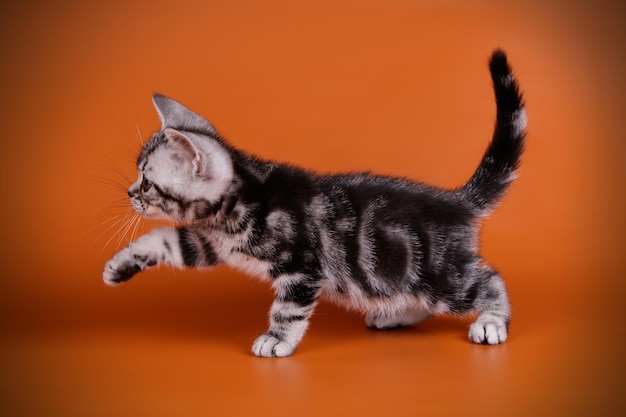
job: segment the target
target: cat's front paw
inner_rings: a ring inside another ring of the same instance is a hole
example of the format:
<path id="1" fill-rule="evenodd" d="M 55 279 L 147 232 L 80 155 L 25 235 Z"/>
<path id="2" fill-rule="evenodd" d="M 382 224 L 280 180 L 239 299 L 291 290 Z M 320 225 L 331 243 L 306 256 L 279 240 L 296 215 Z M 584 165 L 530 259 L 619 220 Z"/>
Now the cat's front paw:
<path id="1" fill-rule="evenodd" d="M 252 347 L 252 351 L 256 356 L 263 357 L 285 357 L 291 355 L 295 349 L 295 346 L 283 341 L 271 334 L 265 333 L 257 338 Z"/>
<path id="2" fill-rule="evenodd" d="M 106 263 L 103 273 L 103 279 L 106 284 L 113 286 L 128 280 L 141 271 L 151 264 L 146 257 L 132 254 L 129 248 L 126 248 L 119 252 L 110 260 Z"/>

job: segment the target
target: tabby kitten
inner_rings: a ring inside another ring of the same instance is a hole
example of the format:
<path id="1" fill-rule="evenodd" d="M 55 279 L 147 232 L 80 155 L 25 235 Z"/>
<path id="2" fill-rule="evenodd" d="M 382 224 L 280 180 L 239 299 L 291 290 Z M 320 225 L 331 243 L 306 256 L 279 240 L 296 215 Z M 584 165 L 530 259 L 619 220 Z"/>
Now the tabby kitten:
<path id="1" fill-rule="evenodd" d="M 147 218 L 168 218 L 180 226 L 156 229 L 134 241 L 107 262 L 102 276 L 107 284 L 116 285 L 151 266 L 167 264 L 179 267 L 209 268 L 224 263 L 269 281 L 277 294 L 269 312 L 269 329 L 253 343 L 252 352 L 259 357 L 283 357 L 291 354 L 302 339 L 318 299 L 323 298 L 364 313 L 367 326 L 378 330 L 414 324 L 437 314 L 478 314 L 476 321 L 469 328 L 469 340 L 475 343 L 494 345 L 506 341 L 510 315 L 509 300 L 501 276 L 480 257 L 478 243 L 480 221 L 492 211 L 514 179 L 524 146 L 526 118 L 522 97 L 503 51 L 494 51 L 489 64 L 496 97 L 497 116 L 493 138 L 475 173 L 462 188 L 445 190 L 408 180 L 360 173 L 353 174 L 319 175 L 291 165 L 261 160 L 229 145 L 208 121 L 171 99 L 156 93 L 152 99 L 162 122 L 162 129 L 151 136 L 137 159 L 138 177 L 127 191 L 134 211 Z"/>

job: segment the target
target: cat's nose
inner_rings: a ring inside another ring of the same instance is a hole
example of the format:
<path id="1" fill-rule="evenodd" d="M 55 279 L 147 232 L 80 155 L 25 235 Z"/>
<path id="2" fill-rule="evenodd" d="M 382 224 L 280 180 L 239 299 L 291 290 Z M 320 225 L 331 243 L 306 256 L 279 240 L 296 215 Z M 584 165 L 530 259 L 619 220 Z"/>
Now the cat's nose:
<path id="1" fill-rule="evenodd" d="M 129 189 L 127 193 L 129 197 L 129 198 L 133 198 L 133 194 Z"/>

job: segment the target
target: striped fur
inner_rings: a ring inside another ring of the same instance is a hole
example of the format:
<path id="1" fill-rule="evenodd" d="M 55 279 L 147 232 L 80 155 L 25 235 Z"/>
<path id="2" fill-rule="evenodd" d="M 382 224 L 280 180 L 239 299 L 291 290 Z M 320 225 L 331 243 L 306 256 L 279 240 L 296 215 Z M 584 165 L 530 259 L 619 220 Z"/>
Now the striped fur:
<path id="1" fill-rule="evenodd" d="M 380 329 L 409 325 L 441 313 L 463 314 L 478 313 L 477 321 L 470 326 L 469 339 L 474 343 L 495 344 L 506 341 L 510 312 L 508 297 L 501 276 L 480 257 L 478 245 L 479 221 L 494 208 L 515 176 L 523 149 L 526 117 L 522 98 L 503 51 L 494 51 L 490 64 L 497 104 L 497 119 L 493 139 L 474 175 L 463 188 L 448 191 L 413 181 L 367 174 L 318 175 L 293 166 L 258 159 L 231 146 L 218 135 L 210 123 L 173 100 L 160 95 L 153 96 L 163 127 L 148 140 L 137 160 L 138 180 L 128 189 L 133 208 L 143 216 L 173 219 L 180 227 L 155 229 L 118 253 L 106 264 L 103 276 L 106 283 L 117 284 L 151 266 L 163 263 L 181 267 L 210 267 L 223 263 L 270 281 L 277 295 L 270 311 L 270 329 L 254 342 L 252 349 L 255 356 L 290 356 L 302 338 L 319 297 L 364 313 L 369 327 Z"/>

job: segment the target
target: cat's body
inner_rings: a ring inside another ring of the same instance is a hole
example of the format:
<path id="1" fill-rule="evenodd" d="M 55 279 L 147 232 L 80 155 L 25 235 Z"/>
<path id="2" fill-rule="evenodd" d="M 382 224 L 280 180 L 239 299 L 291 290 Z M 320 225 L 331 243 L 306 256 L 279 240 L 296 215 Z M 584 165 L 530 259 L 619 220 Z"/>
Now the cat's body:
<path id="1" fill-rule="evenodd" d="M 380 329 L 409 325 L 441 313 L 465 314 L 478 312 L 478 319 L 470 326 L 469 339 L 475 343 L 496 344 L 506 341 L 511 309 L 502 279 L 480 258 L 478 245 L 479 221 L 493 209 L 514 178 L 524 144 L 525 114 L 522 98 L 502 51 L 492 54 L 490 65 L 497 101 L 497 121 L 493 139 L 478 169 L 465 186 L 455 190 L 444 190 L 403 179 L 369 175 L 365 173 L 321 176 L 289 165 L 263 161 L 229 146 L 215 131 L 209 122 L 172 100 L 156 94 L 153 99 L 164 126 L 145 145 L 137 161 L 139 178 L 128 190 L 134 210 L 147 217 L 164 217 L 178 221 L 180 227 L 157 229 L 133 242 L 107 262 L 103 276 L 106 283 L 116 284 L 153 265 L 164 263 L 181 267 L 211 267 L 223 262 L 271 282 L 277 294 L 270 311 L 270 329 L 256 340 L 252 349 L 257 356 L 286 356 L 292 353 L 304 334 L 317 300 L 321 297 L 365 314 L 368 326 Z"/>

